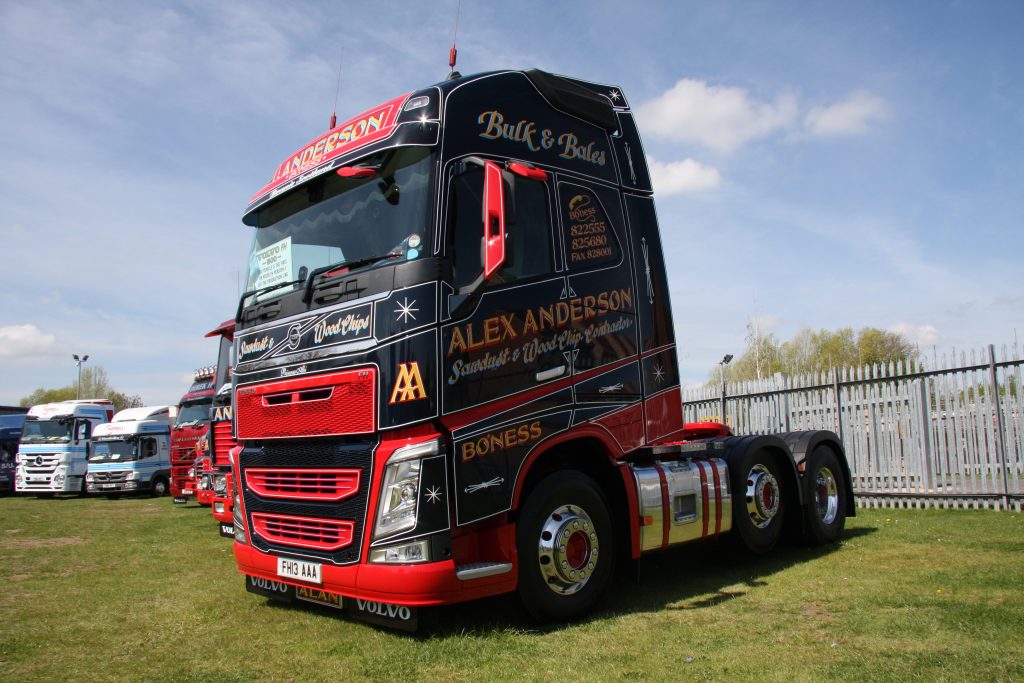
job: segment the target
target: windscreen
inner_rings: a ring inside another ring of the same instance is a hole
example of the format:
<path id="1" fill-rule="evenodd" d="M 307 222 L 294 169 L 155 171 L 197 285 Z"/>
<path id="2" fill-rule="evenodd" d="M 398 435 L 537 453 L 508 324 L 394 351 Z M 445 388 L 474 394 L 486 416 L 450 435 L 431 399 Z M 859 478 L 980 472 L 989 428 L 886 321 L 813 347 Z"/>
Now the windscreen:
<path id="1" fill-rule="evenodd" d="M 132 461 L 137 459 L 138 453 L 138 443 L 135 439 L 127 441 L 122 440 L 112 441 L 102 441 L 94 444 L 93 449 L 93 455 L 89 458 L 89 462 L 126 461 Z"/>
<path id="2" fill-rule="evenodd" d="M 175 423 L 175 427 L 181 427 L 190 426 L 209 419 L 209 415 L 212 404 L 212 399 L 199 402 L 184 404 L 180 406 Z"/>
<path id="3" fill-rule="evenodd" d="M 278 285 L 282 287 L 267 292 L 261 299 L 277 296 L 301 287 L 304 280 L 317 269 L 335 265 L 339 267 L 365 261 L 360 267 L 381 267 L 423 256 L 430 241 L 429 227 L 430 183 L 433 155 L 428 147 L 403 147 L 369 157 L 357 163 L 364 177 L 342 177 L 334 172 L 328 172 L 260 209 L 255 216 L 256 229 L 248 260 L 246 292 Z M 295 281 L 292 288 L 283 285 Z"/>
<path id="4" fill-rule="evenodd" d="M 70 441 L 72 424 L 72 420 L 26 420 L 23 427 L 22 443 L 65 443 Z"/>

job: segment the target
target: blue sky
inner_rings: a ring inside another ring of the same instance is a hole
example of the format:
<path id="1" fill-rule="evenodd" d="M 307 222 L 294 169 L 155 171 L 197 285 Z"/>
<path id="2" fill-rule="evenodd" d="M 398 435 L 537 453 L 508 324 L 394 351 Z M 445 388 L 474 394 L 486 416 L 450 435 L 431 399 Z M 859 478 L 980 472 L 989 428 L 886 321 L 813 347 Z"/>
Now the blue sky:
<path id="1" fill-rule="evenodd" d="M 801 328 L 876 327 L 903 332 L 928 352 L 1007 344 L 1024 331 L 1024 78 L 1024 4 L 1017 2 L 519 2 L 503 4 L 464 0 L 459 27 L 459 69 L 463 72 L 534 67 L 620 86 L 636 109 L 647 154 L 653 161 L 659 218 L 666 247 L 684 383 L 700 383 L 723 354 L 742 352 L 749 322 L 786 340 Z M 333 104 L 339 51 L 345 49 L 338 119 L 445 77 L 457 0 L 430 3 L 283 2 L 63 2 L 0 0 L 0 331 L 0 405 L 13 403 L 36 388 L 67 385 L 76 378 L 71 353 L 88 353 L 120 391 L 140 394 L 148 404 L 173 403 L 185 391 L 192 369 L 213 362 L 216 344 L 202 335 L 234 313 L 250 235 L 239 219 L 245 204 L 284 157 L 326 129 Z"/>

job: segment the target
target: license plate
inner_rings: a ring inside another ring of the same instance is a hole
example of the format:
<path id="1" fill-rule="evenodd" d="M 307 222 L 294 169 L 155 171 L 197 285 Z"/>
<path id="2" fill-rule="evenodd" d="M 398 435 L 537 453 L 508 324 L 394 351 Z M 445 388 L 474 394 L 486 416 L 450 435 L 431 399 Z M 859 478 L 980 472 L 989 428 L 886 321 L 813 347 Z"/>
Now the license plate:
<path id="1" fill-rule="evenodd" d="M 191 489 L 183 489 L 182 492 L 183 495 L 193 495 L 194 491 Z"/>
<path id="2" fill-rule="evenodd" d="M 106 489 L 113 489 L 115 486 L 115 484 L 109 483 L 103 483 L 105 484 L 101 484 L 101 488 Z"/>
<path id="3" fill-rule="evenodd" d="M 318 584 L 322 584 L 321 571 L 321 564 L 287 558 L 277 557 L 277 575 L 283 578 L 295 579 Z"/>
<path id="4" fill-rule="evenodd" d="M 220 535 L 224 537 L 234 538 L 234 528 L 232 524 L 220 524 Z"/>

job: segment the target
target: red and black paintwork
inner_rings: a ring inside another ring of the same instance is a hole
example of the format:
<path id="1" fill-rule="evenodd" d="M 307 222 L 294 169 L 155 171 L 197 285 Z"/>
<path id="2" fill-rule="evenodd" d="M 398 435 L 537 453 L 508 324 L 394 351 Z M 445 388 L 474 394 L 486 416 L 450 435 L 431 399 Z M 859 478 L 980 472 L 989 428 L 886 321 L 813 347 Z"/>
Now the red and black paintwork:
<path id="1" fill-rule="evenodd" d="M 530 71 L 505 71 L 455 78 L 386 103 L 387 119 L 372 119 L 374 109 L 322 136 L 290 158 L 246 208 L 245 223 L 258 226 L 261 212 L 279 198 L 315 186 L 334 171 L 392 147 L 427 146 L 434 161 L 419 258 L 334 274 L 259 302 L 243 295 L 237 320 L 234 376 L 236 451 L 235 472 L 247 542 L 234 544 L 239 570 L 250 576 L 299 586 L 276 576 L 277 555 L 323 563 L 323 588 L 352 598 L 413 606 L 455 603 L 516 588 L 515 515 L 531 472 L 555 452 L 595 464 L 630 518 L 637 519 L 637 492 L 624 460 L 657 444 L 686 440 L 668 283 L 646 159 L 630 107 L 618 88 Z M 458 251 L 459 205 L 479 222 L 480 193 L 473 204 L 455 188 L 470 167 L 489 160 L 520 173 L 505 172 L 509 211 L 506 268 L 470 286 L 458 285 L 460 262 L 473 261 L 475 235 Z M 384 469 L 396 448 L 433 440 L 444 444 L 439 454 L 423 461 L 417 526 L 408 532 L 371 542 Z M 297 493 L 289 498 L 260 496 L 247 481 L 247 472 L 272 469 L 357 470 L 358 484 L 343 500 L 328 503 Z M 343 526 L 350 539 L 342 548 L 320 549 L 253 533 L 253 514 Z M 391 566 L 369 563 L 371 549 L 421 537 L 429 541 L 432 562 Z M 507 563 L 513 570 L 466 581 L 457 577 L 456 566 Z M 338 143 L 337 130 L 369 130 L 373 133 L 350 146 Z M 640 554 L 639 529 L 622 520 L 634 558 Z"/>
<path id="2" fill-rule="evenodd" d="M 218 359 L 213 382 L 218 389 L 213 398 L 210 414 L 210 427 L 207 438 L 208 459 L 206 465 L 210 473 L 211 488 L 208 493 L 208 500 L 213 518 L 218 522 L 221 535 L 233 538 L 232 517 L 233 481 L 229 451 L 236 446 L 233 435 L 232 424 L 233 413 L 232 392 L 228 389 L 230 385 L 232 357 L 231 350 L 234 337 L 235 320 L 227 320 L 204 336 L 209 337 L 219 337 Z M 225 490 L 219 493 L 215 482 L 219 476 L 225 478 Z"/>
<path id="3" fill-rule="evenodd" d="M 206 450 L 206 436 L 209 430 L 209 423 L 206 418 L 195 423 L 175 425 L 171 427 L 171 454 L 170 458 L 171 470 L 170 492 L 174 503 L 185 503 L 188 498 L 196 495 L 197 478 L 192 471 L 197 457 L 201 456 Z M 180 418 L 182 410 L 186 408 L 207 412 L 212 404 L 214 391 L 212 377 L 202 377 L 194 382 L 180 400 L 178 408 Z"/>

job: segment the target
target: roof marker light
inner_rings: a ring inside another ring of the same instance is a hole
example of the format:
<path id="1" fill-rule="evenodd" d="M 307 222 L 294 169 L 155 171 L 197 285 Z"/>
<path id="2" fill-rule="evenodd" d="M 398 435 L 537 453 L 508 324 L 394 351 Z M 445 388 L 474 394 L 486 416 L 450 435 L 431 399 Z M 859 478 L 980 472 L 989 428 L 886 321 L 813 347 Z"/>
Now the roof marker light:
<path id="1" fill-rule="evenodd" d="M 419 96 L 411 99 L 407 102 L 403 109 L 406 112 L 421 108 L 428 105 L 430 101 L 429 96 Z"/>

